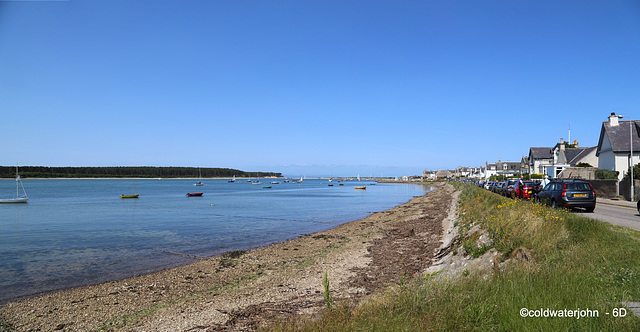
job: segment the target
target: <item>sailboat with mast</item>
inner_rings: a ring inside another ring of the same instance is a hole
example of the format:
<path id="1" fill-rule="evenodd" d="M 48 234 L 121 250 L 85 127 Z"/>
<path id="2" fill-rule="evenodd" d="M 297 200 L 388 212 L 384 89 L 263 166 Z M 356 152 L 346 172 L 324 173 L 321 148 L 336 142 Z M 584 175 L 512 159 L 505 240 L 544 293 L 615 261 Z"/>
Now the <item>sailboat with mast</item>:
<path id="1" fill-rule="evenodd" d="M 6 199 L 0 199 L 0 203 L 27 203 L 28 201 L 28 197 L 25 190 L 19 175 L 18 170 L 18 166 L 16 166 L 16 198 Z M 19 190 L 20 187 L 22 187 L 23 195 L 21 196 L 20 197 Z"/>
<path id="2" fill-rule="evenodd" d="M 125 194 L 120 195 L 120 198 L 124 199 L 129 198 L 139 198 L 139 193 L 138 195 L 135 186 L 135 180 L 133 180 L 134 194 L 130 195 L 123 195 Z"/>
<path id="3" fill-rule="evenodd" d="M 199 167 L 199 180 L 194 183 L 194 186 L 203 186 L 202 179 L 201 171 Z"/>
<path id="4" fill-rule="evenodd" d="M 367 189 L 366 186 L 356 186 L 355 189 L 358 190 L 365 190 Z M 358 173 L 357 179 L 360 183 L 361 181 L 361 179 L 359 174 Z"/>

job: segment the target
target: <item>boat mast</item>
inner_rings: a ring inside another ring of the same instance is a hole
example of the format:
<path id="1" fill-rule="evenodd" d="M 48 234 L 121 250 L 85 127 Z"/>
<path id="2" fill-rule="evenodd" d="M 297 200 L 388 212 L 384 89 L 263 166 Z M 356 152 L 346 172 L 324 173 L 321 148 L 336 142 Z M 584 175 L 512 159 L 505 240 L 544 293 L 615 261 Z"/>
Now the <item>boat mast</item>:
<path id="1" fill-rule="evenodd" d="M 16 198 L 19 198 L 19 186 L 18 186 L 20 179 L 18 171 L 18 165 L 16 165 Z"/>

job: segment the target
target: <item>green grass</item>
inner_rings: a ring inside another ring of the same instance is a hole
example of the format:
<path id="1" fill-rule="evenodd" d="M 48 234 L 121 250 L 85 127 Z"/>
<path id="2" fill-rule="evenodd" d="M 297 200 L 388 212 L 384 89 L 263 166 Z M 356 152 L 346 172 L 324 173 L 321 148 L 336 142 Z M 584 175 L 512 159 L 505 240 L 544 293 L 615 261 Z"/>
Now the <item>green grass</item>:
<path id="1" fill-rule="evenodd" d="M 530 202 L 507 199 L 475 187 L 462 185 L 458 188 L 462 191 L 460 198 L 458 227 L 463 230 L 476 223 L 488 231 L 493 240 L 493 247 L 507 257 L 517 248 L 523 247 L 531 251 L 534 260 L 527 263 L 511 259 L 505 270 L 495 274 L 469 271 L 454 279 L 447 279 L 431 275 L 387 289 L 384 293 L 357 306 L 337 303 L 333 310 L 326 310 L 320 319 L 278 322 L 272 326 L 272 330 L 333 331 L 441 331 L 447 330 L 495 331 L 640 331 L 640 320 L 628 311 L 626 317 L 613 317 L 614 309 L 622 307 L 621 301 L 640 301 L 640 232 L 585 218 L 573 212 L 550 209 Z M 559 317 L 553 318 L 521 317 L 520 311 L 523 307 L 532 310 L 597 310 L 600 317 Z"/>

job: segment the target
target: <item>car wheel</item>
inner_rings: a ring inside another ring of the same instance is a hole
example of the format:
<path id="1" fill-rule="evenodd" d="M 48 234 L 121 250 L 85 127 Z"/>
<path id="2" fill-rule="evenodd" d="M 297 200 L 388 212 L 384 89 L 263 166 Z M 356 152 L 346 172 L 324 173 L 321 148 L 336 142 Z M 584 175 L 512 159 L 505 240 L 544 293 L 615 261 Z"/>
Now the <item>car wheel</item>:
<path id="1" fill-rule="evenodd" d="M 637 204 L 637 209 L 640 214 L 640 199 Z"/>
<path id="2" fill-rule="evenodd" d="M 556 200 L 554 199 L 553 201 L 552 199 L 551 206 L 553 209 L 557 209 L 558 207 Z"/>
<path id="3" fill-rule="evenodd" d="M 585 211 L 588 213 L 593 213 L 595 209 L 595 207 L 588 207 L 590 208 L 586 208 Z"/>

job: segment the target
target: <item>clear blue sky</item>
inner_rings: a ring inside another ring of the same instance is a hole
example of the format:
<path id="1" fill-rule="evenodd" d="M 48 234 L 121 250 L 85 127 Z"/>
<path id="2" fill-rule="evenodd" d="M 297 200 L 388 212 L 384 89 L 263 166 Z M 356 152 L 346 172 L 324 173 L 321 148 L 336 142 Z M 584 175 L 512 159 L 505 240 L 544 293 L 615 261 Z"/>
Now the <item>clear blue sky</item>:
<path id="1" fill-rule="evenodd" d="M 569 135 L 583 146 L 597 146 L 600 125 L 612 111 L 640 119 L 640 1 L 354 1 L 344 0 L 274 1 L 136 1 L 71 1 L 0 1 L 0 165 L 93 166 L 174 166 L 219 167 L 282 172 L 288 175 L 412 175 L 430 169 L 479 166 L 499 160 L 520 160 L 532 146 L 552 146 Z"/>

